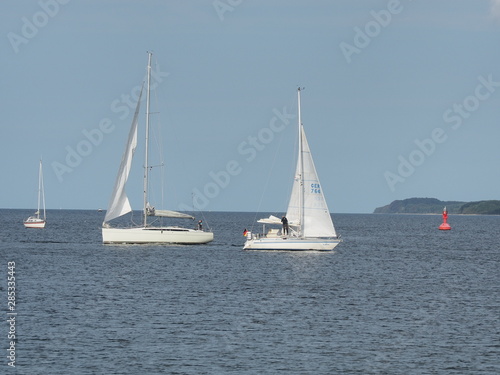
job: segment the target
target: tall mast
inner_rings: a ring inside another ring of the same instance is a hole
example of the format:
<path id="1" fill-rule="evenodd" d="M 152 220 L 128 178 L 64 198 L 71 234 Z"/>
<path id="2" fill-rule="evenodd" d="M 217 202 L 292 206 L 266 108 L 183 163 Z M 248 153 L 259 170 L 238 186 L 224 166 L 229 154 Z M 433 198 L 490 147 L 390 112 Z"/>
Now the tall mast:
<path id="1" fill-rule="evenodd" d="M 147 80 L 147 86 L 146 109 L 146 121 L 145 150 L 144 173 L 144 190 L 143 195 L 144 199 L 143 206 L 143 216 L 144 227 L 148 226 L 147 225 L 147 208 L 148 198 L 147 200 L 148 186 L 149 163 L 148 159 L 149 137 L 149 129 L 150 107 L 150 90 L 151 68 L 151 62 L 152 52 L 148 52 Z"/>
<path id="2" fill-rule="evenodd" d="M 299 233 L 299 237 L 302 237 L 303 233 L 304 219 L 304 178 L 303 174 L 304 170 L 303 161 L 303 156 L 302 133 L 301 108 L 300 95 L 301 89 L 299 86 L 298 91 L 298 119 L 299 141 L 299 152 L 298 156 L 299 176 L 298 175 L 299 181 L 299 228 L 298 226 Z"/>
<path id="3" fill-rule="evenodd" d="M 43 218 L 45 221 L 46 217 L 45 198 L 44 191 L 43 172 L 42 163 L 42 159 L 40 159 L 39 176 L 39 201 L 38 205 L 40 205 L 40 191 L 42 196 L 43 214 Z"/>
<path id="4" fill-rule="evenodd" d="M 41 161 L 40 159 L 39 168 L 39 179 L 38 194 L 38 198 L 36 215 L 39 220 L 40 217 L 40 210 L 41 192 L 41 178 L 42 166 Z"/>

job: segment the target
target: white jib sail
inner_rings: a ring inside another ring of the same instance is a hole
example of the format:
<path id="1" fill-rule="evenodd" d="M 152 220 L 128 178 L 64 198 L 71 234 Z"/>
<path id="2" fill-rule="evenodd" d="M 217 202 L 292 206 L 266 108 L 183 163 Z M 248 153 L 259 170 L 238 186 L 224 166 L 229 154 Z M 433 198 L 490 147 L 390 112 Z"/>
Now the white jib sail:
<path id="1" fill-rule="evenodd" d="M 125 192 L 125 185 L 127 181 L 131 167 L 133 157 L 137 144 L 137 132 L 139 111 L 142 94 L 142 89 L 141 89 L 132 124 L 130 129 L 127 143 L 122 159 L 111 198 L 104 221 L 106 222 L 132 211 L 132 209 L 128 198 Z"/>
<path id="2" fill-rule="evenodd" d="M 302 150 L 298 150 L 302 153 L 303 174 L 302 179 L 300 175 L 302 169 L 298 161 L 290 200 L 287 212 L 287 218 L 290 223 L 300 223 L 303 237 L 335 237 L 337 236 L 323 193 L 319 179 L 317 175 L 313 160 L 303 127 L 301 125 Z M 300 189 L 303 189 L 303 222 L 301 222 L 300 213 Z"/>

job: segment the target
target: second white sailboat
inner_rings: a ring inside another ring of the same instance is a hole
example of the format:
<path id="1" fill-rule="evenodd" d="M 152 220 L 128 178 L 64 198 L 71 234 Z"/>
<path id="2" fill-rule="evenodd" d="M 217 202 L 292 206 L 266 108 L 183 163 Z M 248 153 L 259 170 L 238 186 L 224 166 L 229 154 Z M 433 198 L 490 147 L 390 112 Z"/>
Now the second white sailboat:
<path id="1" fill-rule="evenodd" d="M 285 216 L 281 219 L 275 216 L 258 220 L 261 224 L 282 225 L 284 230 L 280 232 L 276 229 L 270 229 L 266 234 L 265 227 L 262 235 L 249 232 L 245 233 L 247 239 L 243 249 L 252 250 L 332 250 L 342 241 L 336 232 L 333 223 L 314 164 L 301 119 L 300 106 L 300 87 L 298 93 L 298 126 L 299 148 L 295 176 L 287 212 Z"/>
<path id="2" fill-rule="evenodd" d="M 148 223 L 148 216 L 194 219 L 191 215 L 173 211 L 161 210 L 156 210 L 148 203 L 149 169 L 149 129 L 150 109 L 151 61 L 152 53 L 148 51 L 147 82 L 146 115 L 144 176 L 143 181 L 144 186 L 143 203 L 143 224 L 135 227 L 113 227 L 108 223 L 112 220 L 132 211 L 128 198 L 125 192 L 125 187 L 131 167 L 133 155 L 137 145 L 137 134 L 139 110 L 142 92 L 139 97 L 134 117 L 125 149 L 111 198 L 102 227 L 102 239 L 104 244 L 121 243 L 155 243 L 196 244 L 207 243 L 213 240 L 213 233 L 205 231 L 200 228 L 192 229 L 175 226 L 153 226 Z"/>

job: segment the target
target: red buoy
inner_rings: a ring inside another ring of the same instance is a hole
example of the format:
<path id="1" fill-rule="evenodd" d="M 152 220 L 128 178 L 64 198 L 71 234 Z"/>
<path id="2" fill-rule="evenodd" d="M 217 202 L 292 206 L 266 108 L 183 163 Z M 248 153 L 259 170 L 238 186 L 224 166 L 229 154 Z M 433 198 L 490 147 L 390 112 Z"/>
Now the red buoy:
<path id="1" fill-rule="evenodd" d="M 448 216 L 446 207 L 444 207 L 443 214 L 442 213 L 443 219 L 443 223 L 439 226 L 439 230 L 450 230 L 451 228 L 451 227 L 447 222 L 447 220 Z"/>

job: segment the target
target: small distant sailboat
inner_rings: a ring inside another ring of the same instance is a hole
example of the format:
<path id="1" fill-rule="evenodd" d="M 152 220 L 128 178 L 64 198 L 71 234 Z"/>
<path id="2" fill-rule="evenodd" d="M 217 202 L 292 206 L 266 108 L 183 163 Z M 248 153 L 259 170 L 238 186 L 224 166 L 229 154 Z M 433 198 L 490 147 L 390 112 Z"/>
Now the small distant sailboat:
<path id="1" fill-rule="evenodd" d="M 259 223 L 286 226 L 290 233 L 279 233 L 277 228 L 261 235 L 252 233 L 245 230 L 244 234 L 247 238 L 243 249 L 254 250 L 332 250 L 342 241 L 336 232 L 328 209 L 314 164 L 301 120 L 300 105 L 300 93 L 302 89 L 298 88 L 298 107 L 299 147 L 296 171 L 286 217 L 281 219 L 272 215 L 268 218 L 258 220 Z"/>
<path id="2" fill-rule="evenodd" d="M 46 222 L 46 216 L 45 199 L 44 190 L 43 177 L 42 160 L 40 160 L 39 167 L 39 173 L 38 196 L 38 201 L 37 210 L 33 216 L 28 217 L 23 223 L 26 228 L 45 228 Z M 43 217 L 40 212 L 40 207 L 41 203 L 43 208 Z"/>
<path id="3" fill-rule="evenodd" d="M 147 82 L 146 116 L 145 155 L 143 184 L 143 222 L 141 226 L 123 228 L 111 227 L 109 221 L 133 211 L 124 190 L 130 171 L 133 157 L 137 144 L 138 117 L 142 92 L 139 97 L 125 150 L 122 159 L 115 185 L 102 227 L 102 239 L 104 244 L 120 243 L 133 244 L 156 243 L 195 244 L 207 243 L 213 240 L 213 233 L 202 230 L 201 225 L 196 229 L 189 229 L 176 226 L 153 226 L 148 223 L 148 216 L 194 219 L 191 215 L 173 211 L 163 210 L 157 210 L 148 203 L 149 173 L 150 167 L 148 158 L 149 148 L 150 89 L 151 73 L 151 59 L 152 53 L 148 51 Z"/>

